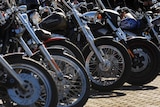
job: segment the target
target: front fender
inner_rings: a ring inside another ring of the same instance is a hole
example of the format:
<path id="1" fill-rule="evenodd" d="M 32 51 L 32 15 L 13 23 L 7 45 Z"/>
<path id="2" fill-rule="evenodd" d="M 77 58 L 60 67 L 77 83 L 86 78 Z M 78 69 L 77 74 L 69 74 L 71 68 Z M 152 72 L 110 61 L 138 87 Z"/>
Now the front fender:
<path id="1" fill-rule="evenodd" d="M 104 42 L 107 42 L 109 40 L 113 40 L 113 36 L 101 36 L 99 37 L 98 37 L 93 41 L 95 45 L 98 41 Z M 84 47 L 82 51 L 82 52 L 89 47 L 90 47 L 88 42 Z"/>
<path id="2" fill-rule="evenodd" d="M 24 54 L 25 53 L 9 53 L 4 55 L 3 54 L 3 58 L 8 62 L 9 62 L 14 59 L 16 58 L 17 59 L 22 59 Z"/>
<path id="3" fill-rule="evenodd" d="M 48 52 L 51 54 L 52 53 L 57 54 L 55 53 L 61 54 L 65 54 L 64 51 L 64 49 L 60 48 L 56 47 L 58 48 L 53 47 L 55 48 L 51 47 L 47 47 Z M 42 55 L 40 51 L 41 50 L 36 51 L 31 57 L 32 58 L 35 60 L 39 60 L 39 59 Z"/>
<path id="4" fill-rule="evenodd" d="M 43 40 L 43 44 L 45 44 L 56 41 L 67 40 L 67 38 L 62 36 L 58 36 L 60 37 L 53 37 L 48 39 L 44 41 Z"/>
<path id="5" fill-rule="evenodd" d="M 134 36 L 130 38 L 127 38 L 127 43 L 138 42 L 136 43 L 141 42 L 152 42 L 148 40 L 144 37 L 138 36 L 134 37 Z"/>
<path id="6" fill-rule="evenodd" d="M 156 44 L 151 41 L 144 38 L 133 38 L 128 40 L 127 39 L 127 43 L 129 47 L 133 45 L 141 45 L 142 47 L 142 45 L 150 47 L 153 49 L 153 48 L 157 50 L 159 50 L 159 49 Z"/>
<path id="7" fill-rule="evenodd" d="M 113 40 L 113 36 L 99 36 L 101 37 L 97 37 L 94 41 L 95 42 L 101 40 L 103 41 L 108 40 Z"/>
<path id="8" fill-rule="evenodd" d="M 127 36 L 127 41 L 135 39 L 135 40 L 139 40 L 139 39 L 143 40 L 147 40 L 147 38 L 142 36 L 129 36 L 128 38 Z"/>

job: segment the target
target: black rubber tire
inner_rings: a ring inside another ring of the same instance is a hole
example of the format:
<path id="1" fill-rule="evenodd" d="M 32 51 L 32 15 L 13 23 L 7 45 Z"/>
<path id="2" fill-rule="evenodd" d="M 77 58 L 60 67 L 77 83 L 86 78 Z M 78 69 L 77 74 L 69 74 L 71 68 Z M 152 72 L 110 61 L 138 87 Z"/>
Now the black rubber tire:
<path id="1" fill-rule="evenodd" d="M 132 63 L 131 74 L 128 80 L 126 81 L 130 84 L 135 85 L 140 85 L 138 86 L 143 85 L 149 83 L 155 79 L 159 73 L 160 71 L 160 65 L 159 67 L 160 61 L 160 52 L 158 48 L 153 42 L 145 40 L 135 40 L 137 41 L 131 40 L 133 41 L 128 41 L 128 43 L 127 43 L 130 49 L 134 54 L 134 51 L 132 50 L 140 49 L 144 51 L 142 52 L 141 57 L 139 56 L 137 55 L 141 55 L 140 54 L 135 54 L 135 56 L 136 56 L 140 59 L 141 58 L 142 60 L 142 61 L 139 60 L 139 62 L 135 61 L 136 59 L 137 58 L 132 58 Z M 143 61 L 145 61 L 142 59 L 145 59 L 142 55 L 147 55 L 147 62 L 149 63 L 143 63 L 145 64 L 141 63 Z M 142 64 L 143 69 L 139 68 L 141 69 L 134 70 L 136 69 L 133 69 L 139 66 L 141 66 Z M 147 64 L 144 68 L 143 64 L 144 65 Z"/>
<path id="2" fill-rule="evenodd" d="M 69 89 L 68 88 L 64 88 L 65 90 L 63 91 L 63 88 L 57 86 L 58 88 L 58 93 L 59 91 L 59 87 L 63 92 L 62 93 L 59 93 L 59 96 L 58 104 L 57 105 L 61 107 L 83 107 L 87 101 L 89 97 L 90 93 L 90 82 L 88 76 L 84 67 L 76 58 L 71 55 L 70 55 L 66 53 L 62 51 L 64 50 L 52 48 L 49 47 L 48 51 L 50 54 L 52 56 L 59 66 L 61 70 L 64 75 L 64 77 L 68 77 L 72 76 L 67 73 L 68 69 L 71 73 L 73 71 L 76 75 L 71 77 L 71 78 L 70 78 L 71 82 L 70 81 L 66 82 L 71 84 L 67 85 L 69 84 L 63 84 L 63 86 L 72 86 L 73 89 L 77 89 L 77 90 L 73 92 L 72 90 L 68 91 L 65 91 Z M 79 81 L 81 81 L 81 84 L 78 85 L 77 82 L 75 85 L 75 80 L 72 81 L 72 79 L 73 78 L 75 77 L 79 78 Z M 75 98 L 73 99 L 75 99 L 72 103 L 70 102 L 68 103 L 67 101 L 71 101 L 70 99 L 74 98 L 72 96 L 72 95 L 76 94 L 77 99 Z M 33 57 L 37 59 L 35 60 L 38 60 L 38 56 L 37 55 L 38 55 L 42 56 L 40 54 L 36 54 L 36 56 Z M 71 66 L 70 68 L 74 68 L 71 70 L 66 67 Z M 60 100 L 60 97 L 65 101 L 67 102 L 63 102 L 63 100 Z M 55 82 L 59 85 L 59 81 Z M 79 86 L 77 87 L 79 88 L 75 87 L 73 86 Z M 77 95 L 76 93 L 79 91 L 79 92 Z M 69 97 L 64 97 L 67 95 Z M 64 95 L 62 96 L 60 96 L 60 95 Z M 80 89 L 81 91 L 78 90 Z M 56 76 L 55 74 L 54 76 Z M 64 64 L 65 63 L 67 64 Z M 74 72 L 73 70 L 74 69 Z"/>
<path id="3" fill-rule="evenodd" d="M 107 82 L 105 83 L 97 83 L 93 81 L 96 80 L 92 77 L 90 69 L 87 69 L 87 67 L 85 66 L 92 83 L 92 87 L 97 90 L 100 91 L 113 91 L 113 90 L 118 88 L 122 86 L 126 81 L 127 80 L 129 75 L 130 75 L 131 65 L 131 60 L 130 56 L 127 51 L 125 47 L 121 44 L 118 42 L 110 40 L 102 39 L 95 41 L 96 47 L 105 46 L 107 48 L 108 46 L 112 46 L 111 47 L 116 49 L 118 53 L 119 52 L 120 53 L 124 62 L 124 69 L 121 73 L 120 77 L 112 83 L 107 84 Z M 86 60 L 87 61 L 88 59 L 87 58 L 92 51 L 91 48 L 90 49 L 88 45 L 84 50 L 83 53 Z M 98 76 L 98 72 L 99 73 L 103 72 L 99 70 L 96 75 L 95 73 L 94 75 Z M 98 61 L 94 61 L 98 63 L 98 64 L 97 64 L 94 66 L 98 65 L 100 63 Z M 100 69 L 97 67 L 97 68 L 95 67 L 94 71 L 94 73 L 96 69 Z M 107 70 L 105 73 L 107 74 Z"/>
<path id="4" fill-rule="evenodd" d="M 28 71 L 32 74 L 33 73 L 42 80 L 41 83 L 46 83 L 44 88 L 45 89 L 47 90 L 46 101 L 43 101 L 41 106 L 41 99 L 40 102 L 37 101 L 37 104 L 39 105 L 34 104 L 38 107 L 42 106 L 45 107 L 56 107 L 56 106 L 58 102 L 58 94 L 56 85 L 52 77 L 48 71 L 47 69 L 46 69 L 36 61 L 32 59 L 24 57 L 22 58 L 18 57 L 14 58 L 16 57 L 8 57 L 6 58 L 5 58 L 8 63 L 14 68 L 12 69 L 16 68 L 21 69 L 21 67 L 23 67 L 22 69 L 24 68 L 26 73 L 26 71 Z M 30 70 L 33 68 L 33 69 L 31 72 Z M 42 104 L 44 103 L 45 105 Z M 38 98 L 40 99 L 42 98 Z"/>

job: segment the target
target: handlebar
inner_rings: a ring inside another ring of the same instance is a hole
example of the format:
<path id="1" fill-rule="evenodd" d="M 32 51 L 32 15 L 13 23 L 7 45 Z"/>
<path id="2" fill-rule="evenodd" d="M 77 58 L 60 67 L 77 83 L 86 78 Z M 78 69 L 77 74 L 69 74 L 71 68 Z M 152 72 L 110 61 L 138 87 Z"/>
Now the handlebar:
<path id="1" fill-rule="evenodd" d="M 5 2 L 8 7 L 7 6 L 6 10 L 0 11 L 0 25 L 4 25 L 6 22 L 6 20 L 8 20 L 12 14 L 17 12 L 20 11 L 26 11 L 27 10 L 27 6 L 26 5 L 18 6 L 17 8 L 15 0 L 5 0 Z"/>
<path id="2" fill-rule="evenodd" d="M 87 6 L 87 3 L 85 2 L 71 3 L 70 0 L 66 1 L 67 0 L 62 0 L 62 1 L 65 5 L 65 6 L 71 10 L 73 9 L 71 8 L 75 8 L 76 9 L 82 6 Z"/>
<path id="3" fill-rule="evenodd" d="M 160 9 L 160 2 L 157 3 L 150 7 L 150 9 L 158 9 L 156 8 Z"/>

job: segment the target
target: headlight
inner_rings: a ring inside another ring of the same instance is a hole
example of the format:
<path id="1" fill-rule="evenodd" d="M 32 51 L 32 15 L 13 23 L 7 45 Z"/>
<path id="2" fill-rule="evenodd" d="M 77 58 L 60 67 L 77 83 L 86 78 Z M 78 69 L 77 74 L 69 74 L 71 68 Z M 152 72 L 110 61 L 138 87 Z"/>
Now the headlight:
<path id="1" fill-rule="evenodd" d="M 41 18 L 38 12 L 33 12 L 30 16 L 30 18 L 35 26 L 36 25 L 41 21 Z"/>
<path id="2" fill-rule="evenodd" d="M 86 12 L 83 14 L 82 15 L 83 19 L 89 23 L 94 23 L 95 25 L 96 22 L 100 22 L 102 18 L 101 14 L 96 11 L 89 11 L 91 12 Z"/>

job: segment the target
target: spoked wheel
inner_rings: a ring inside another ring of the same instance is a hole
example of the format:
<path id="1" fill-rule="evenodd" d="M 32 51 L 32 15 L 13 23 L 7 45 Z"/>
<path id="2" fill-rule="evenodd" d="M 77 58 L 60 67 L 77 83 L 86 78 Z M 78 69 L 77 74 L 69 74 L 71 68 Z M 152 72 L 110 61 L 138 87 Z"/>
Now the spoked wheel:
<path id="1" fill-rule="evenodd" d="M 156 78 L 160 70 L 160 65 L 159 67 L 160 59 L 160 52 L 157 46 L 150 41 L 142 40 L 131 40 L 133 41 L 128 41 L 128 45 L 132 52 L 133 52 L 134 56 L 134 58 L 132 58 L 132 63 L 131 74 L 127 82 L 133 85 L 142 85 L 146 84 L 150 82 Z"/>
<path id="2" fill-rule="evenodd" d="M 57 79 L 57 75 L 55 73 L 54 78 L 55 79 L 58 90 L 58 107 L 83 107 L 84 105 L 87 101 L 89 97 L 90 93 L 90 85 L 88 77 L 86 72 L 82 64 L 72 56 L 65 53 L 66 52 L 60 51 L 58 50 L 60 49 L 51 49 L 51 48 L 47 51 L 49 51 L 51 55 L 54 59 L 60 68 L 63 74 L 63 79 L 61 80 Z M 48 68 L 47 62 L 45 62 L 46 68 L 47 66 Z M 50 67 L 49 69 L 51 70 Z M 45 61 L 45 59 L 43 60 Z"/>
<path id="3" fill-rule="evenodd" d="M 131 60 L 129 55 L 126 49 L 120 43 L 112 41 L 113 40 L 100 40 L 95 42 L 96 45 L 103 58 L 105 63 L 103 64 L 99 62 L 93 51 L 89 49 L 89 47 L 84 50 L 84 54 L 86 62 L 85 63 L 85 67 L 92 82 L 92 87 L 100 91 L 111 91 L 115 89 L 116 88 L 118 88 L 123 85 L 127 78 L 130 73 L 131 65 Z"/>
<path id="4" fill-rule="evenodd" d="M 6 107 L 51 107 L 56 106 L 58 101 L 58 97 L 57 88 L 53 79 L 46 69 L 43 67 L 38 63 L 32 60 L 27 59 L 25 58 L 21 59 L 16 57 L 12 58 L 11 57 L 6 60 L 9 62 L 9 63 L 18 74 L 24 81 L 26 85 L 25 88 L 26 90 L 24 91 L 19 85 L 15 83 L 12 87 L 10 84 L 10 87 L 3 90 L 4 92 L 2 98 L 2 105 Z M 13 80 L 12 78 L 13 82 L 16 82 Z"/>

